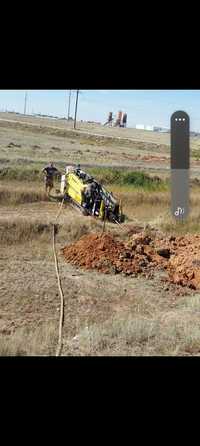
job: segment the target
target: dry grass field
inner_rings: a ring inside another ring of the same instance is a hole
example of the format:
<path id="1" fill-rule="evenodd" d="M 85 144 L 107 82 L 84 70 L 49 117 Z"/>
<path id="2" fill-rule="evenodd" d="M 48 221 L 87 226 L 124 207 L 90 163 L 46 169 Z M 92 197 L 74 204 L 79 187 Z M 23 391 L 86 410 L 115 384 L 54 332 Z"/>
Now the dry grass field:
<path id="1" fill-rule="evenodd" d="M 59 204 L 48 200 L 45 194 L 42 179 L 37 172 L 51 159 L 61 168 L 67 163 L 75 162 L 103 169 L 103 166 L 120 167 L 136 171 L 147 171 L 165 178 L 169 175 L 169 140 L 167 135 L 136 133 L 131 129 L 106 129 L 99 126 L 79 124 L 80 129 L 88 132 L 130 138 L 134 141 L 98 139 L 73 133 L 68 136 L 59 134 L 69 123 L 32 118 L 1 114 L 4 122 L 0 124 L 0 341 L 0 355 L 55 355 L 58 338 L 58 330 L 60 303 L 52 247 L 52 227 Z M 200 295 L 198 291 L 164 282 L 166 271 L 156 271 L 152 278 L 126 276 L 122 274 L 105 274 L 95 271 L 86 271 L 65 262 L 60 248 L 79 239 L 82 235 L 102 231 L 102 223 L 89 217 L 84 217 L 66 205 L 58 220 L 57 249 L 61 278 L 65 299 L 62 355 L 72 356 L 117 356 L 161 356 L 165 355 L 174 356 L 181 355 L 188 356 L 200 354 Z M 145 228 L 149 225 L 167 234 L 200 233 L 200 201 L 198 185 L 192 187 L 191 196 L 192 211 L 188 223 L 181 225 L 175 225 L 170 216 L 169 208 L 170 200 L 168 187 L 151 190 L 147 188 L 114 182 L 106 186 L 116 195 L 123 200 L 123 206 L 127 219 L 123 229 L 108 223 L 106 229 L 120 240 L 128 240 L 129 232 L 134 225 L 140 225 Z M 192 177 L 199 177 L 198 168 L 198 157 L 195 151 L 192 173 Z M 27 123 L 24 128 L 9 124 L 8 119 Z M 27 122 L 40 128 L 36 130 L 28 126 Z M 198 143 L 193 140 L 194 148 L 198 151 Z M 145 156 L 150 159 L 139 160 Z M 12 173 L 18 171 L 17 177 Z M 156 158 L 150 158 L 156 154 Z"/>

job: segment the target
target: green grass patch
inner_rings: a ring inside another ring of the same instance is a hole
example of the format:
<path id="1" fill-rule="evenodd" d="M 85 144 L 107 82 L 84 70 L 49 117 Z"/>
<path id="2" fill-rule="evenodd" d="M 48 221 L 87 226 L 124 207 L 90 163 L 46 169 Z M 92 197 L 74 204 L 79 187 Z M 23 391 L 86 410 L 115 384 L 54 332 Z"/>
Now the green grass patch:
<path id="1" fill-rule="evenodd" d="M 123 170 L 112 168 L 86 168 L 86 172 L 90 173 L 95 179 L 105 186 L 110 185 L 117 185 L 123 187 L 127 187 L 131 190 L 132 188 L 141 190 L 142 189 L 148 191 L 164 191 L 169 189 L 169 180 L 163 180 L 156 176 L 151 176 L 145 173 L 141 172 Z M 39 166 L 35 166 L 34 168 L 21 166 L 11 167 L 5 167 L 0 170 L 0 180 L 6 180 L 13 181 L 11 180 L 22 181 L 36 181 L 40 182 L 43 180 L 43 176 L 42 169 L 43 165 Z"/>
<path id="2" fill-rule="evenodd" d="M 198 149 L 194 149 L 191 151 L 191 155 L 194 159 L 195 157 L 195 160 L 200 160 L 200 150 Z"/>
<path id="3" fill-rule="evenodd" d="M 105 185 L 114 185 L 125 186 L 131 188 L 141 189 L 154 191 L 161 191 L 168 190 L 169 186 L 169 182 L 167 180 L 163 180 L 156 176 L 152 177 L 142 172 L 119 170 L 108 168 L 89 168 L 88 171 L 100 182 Z"/>

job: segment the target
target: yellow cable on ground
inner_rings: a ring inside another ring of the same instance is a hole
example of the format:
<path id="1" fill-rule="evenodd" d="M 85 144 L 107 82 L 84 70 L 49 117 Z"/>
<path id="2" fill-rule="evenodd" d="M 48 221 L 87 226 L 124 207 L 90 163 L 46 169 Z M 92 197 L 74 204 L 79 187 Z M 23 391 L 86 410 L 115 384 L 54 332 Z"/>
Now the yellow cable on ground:
<path id="1" fill-rule="evenodd" d="M 55 224 L 57 220 L 60 215 L 63 205 L 64 201 L 64 198 L 63 198 L 61 203 L 57 214 L 55 218 Z"/>
<path id="2" fill-rule="evenodd" d="M 63 205 L 64 201 L 64 197 L 59 208 L 59 210 L 56 216 L 55 221 L 53 224 L 53 249 L 55 264 L 56 273 L 57 277 L 59 291 L 61 300 L 60 305 L 60 311 L 59 328 L 59 332 L 58 345 L 56 351 L 56 356 L 60 356 L 62 349 L 62 331 L 64 319 L 64 297 L 60 278 L 58 262 L 56 250 L 56 222 L 61 212 Z"/>

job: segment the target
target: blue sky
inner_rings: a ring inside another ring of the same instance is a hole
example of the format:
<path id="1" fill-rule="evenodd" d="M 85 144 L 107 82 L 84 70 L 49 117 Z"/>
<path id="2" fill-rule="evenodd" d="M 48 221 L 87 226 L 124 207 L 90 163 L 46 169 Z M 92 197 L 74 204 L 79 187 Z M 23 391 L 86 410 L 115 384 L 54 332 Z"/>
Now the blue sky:
<path id="1" fill-rule="evenodd" d="M 186 111 L 190 116 L 191 130 L 200 131 L 200 90 L 82 90 L 79 99 L 78 113 L 77 118 L 80 120 L 87 120 L 105 122 L 109 111 L 113 111 L 114 115 L 119 110 L 126 111 L 128 115 L 128 126 L 133 128 L 136 124 L 155 125 L 169 127 L 170 117 L 173 112 L 180 109 Z M 59 116 L 67 116 L 67 112 L 68 96 L 69 90 L 28 90 L 27 113 L 41 113 Z M 21 90 L 0 90 L 0 111 L 7 109 L 23 112 L 24 108 L 24 99 L 25 91 Z M 75 93 L 73 93 L 71 104 L 71 114 L 73 117 L 75 100 Z"/>

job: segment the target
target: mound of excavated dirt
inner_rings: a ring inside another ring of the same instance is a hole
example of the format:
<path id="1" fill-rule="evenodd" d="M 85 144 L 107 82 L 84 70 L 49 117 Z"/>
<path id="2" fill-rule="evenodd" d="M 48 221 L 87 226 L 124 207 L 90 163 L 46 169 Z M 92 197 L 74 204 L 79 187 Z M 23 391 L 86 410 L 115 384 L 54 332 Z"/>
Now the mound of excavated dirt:
<path id="1" fill-rule="evenodd" d="M 157 246 L 157 252 L 159 252 L 159 248 L 162 244 L 162 249 L 165 250 L 167 249 L 170 253 L 170 257 L 168 262 L 166 266 L 169 276 L 169 280 L 173 283 L 178 285 L 187 286 L 194 289 L 200 289 L 200 235 L 187 235 L 176 237 L 172 236 L 155 240 L 154 245 L 156 249 Z"/>
<path id="2" fill-rule="evenodd" d="M 131 236 L 127 242 L 118 241 L 111 233 L 95 234 L 94 233 L 84 236 L 78 241 L 62 249 L 66 261 L 86 269 L 95 269 L 104 273 L 124 273 L 128 275 L 134 275 L 143 274 L 150 278 L 155 269 L 164 268 L 168 273 L 169 281 L 175 284 L 189 287 L 195 289 L 200 289 L 200 235 L 187 235 L 180 237 L 171 236 L 165 237 L 163 234 L 154 232 L 149 235 L 142 231 Z"/>
<path id="3" fill-rule="evenodd" d="M 177 237 L 173 242 L 174 255 L 171 258 L 168 265 L 169 278 L 173 283 L 184 286 L 188 286 L 194 289 L 200 289 L 200 235 L 188 235 L 183 237 Z"/>
<path id="4" fill-rule="evenodd" d="M 66 260 L 67 261 L 86 269 L 96 269 L 101 272 L 108 273 L 113 272 L 118 273 L 122 272 L 128 275 L 134 274 L 135 275 L 144 272 L 148 273 L 152 267 L 156 267 L 158 265 L 163 265 L 166 261 L 163 257 L 159 256 L 151 246 L 150 247 L 151 238 L 143 234 L 135 234 L 128 243 L 124 243 L 115 239 L 110 233 L 102 234 L 91 234 L 83 236 L 78 242 L 65 247 L 62 251 Z"/>

